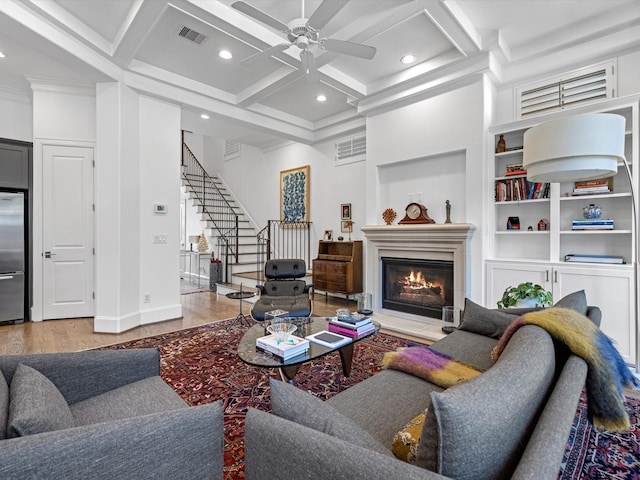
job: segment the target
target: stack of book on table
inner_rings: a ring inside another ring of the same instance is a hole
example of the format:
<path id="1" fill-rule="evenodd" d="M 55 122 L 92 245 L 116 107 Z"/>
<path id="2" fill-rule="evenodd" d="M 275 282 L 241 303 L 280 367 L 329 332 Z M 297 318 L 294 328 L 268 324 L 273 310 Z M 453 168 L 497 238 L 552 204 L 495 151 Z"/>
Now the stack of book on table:
<path id="1" fill-rule="evenodd" d="M 609 179 L 599 179 L 601 180 L 596 180 L 575 182 L 575 185 L 573 191 L 573 196 L 603 194 L 607 194 L 612 192 L 610 183 Z"/>
<path id="2" fill-rule="evenodd" d="M 329 322 L 328 327 L 329 331 L 350 337 L 355 338 L 368 334 L 376 329 L 370 318 L 368 317 L 361 318 L 351 316 L 353 317 L 349 317 L 338 319 L 337 317 L 333 317 Z"/>
<path id="3" fill-rule="evenodd" d="M 286 340 L 282 341 L 278 341 L 275 335 L 268 335 L 257 339 L 256 340 L 256 348 L 272 355 L 283 361 L 287 361 L 297 357 L 305 357 L 309 348 L 309 340 L 292 335 Z"/>
<path id="4" fill-rule="evenodd" d="M 596 219 L 576 219 L 572 221 L 572 230 L 614 230 L 614 219 L 604 219 L 598 218 Z"/>

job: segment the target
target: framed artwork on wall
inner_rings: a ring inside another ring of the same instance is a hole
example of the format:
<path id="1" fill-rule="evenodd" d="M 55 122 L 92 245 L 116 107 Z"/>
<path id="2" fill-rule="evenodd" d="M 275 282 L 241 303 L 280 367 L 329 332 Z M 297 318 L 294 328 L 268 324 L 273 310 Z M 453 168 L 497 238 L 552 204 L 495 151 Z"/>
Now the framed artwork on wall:
<path id="1" fill-rule="evenodd" d="M 310 165 L 306 166 L 280 171 L 280 202 L 281 206 L 280 211 L 281 220 L 286 223 L 292 223 L 305 222 L 309 221 L 310 185 Z"/>
<path id="2" fill-rule="evenodd" d="M 341 204 L 341 219 L 344 220 L 350 220 L 351 218 L 351 206 L 350 202 L 345 204 Z"/>

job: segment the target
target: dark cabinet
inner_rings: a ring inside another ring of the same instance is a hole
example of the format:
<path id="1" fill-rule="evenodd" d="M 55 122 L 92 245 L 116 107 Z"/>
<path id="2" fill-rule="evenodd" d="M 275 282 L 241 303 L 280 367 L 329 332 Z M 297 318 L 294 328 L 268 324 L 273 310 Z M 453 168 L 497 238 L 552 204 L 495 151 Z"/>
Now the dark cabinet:
<path id="1" fill-rule="evenodd" d="M 313 289 L 326 292 L 346 294 L 348 299 L 351 294 L 361 293 L 363 289 L 362 274 L 362 241 L 340 241 L 336 242 L 326 241 L 319 241 L 318 256 L 313 261 L 312 271 L 313 275 Z"/>
<path id="2" fill-rule="evenodd" d="M 0 188 L 29 189 L 29 170 L 32 147 L 22 142 L 16 142 L 0 139 Z"/>

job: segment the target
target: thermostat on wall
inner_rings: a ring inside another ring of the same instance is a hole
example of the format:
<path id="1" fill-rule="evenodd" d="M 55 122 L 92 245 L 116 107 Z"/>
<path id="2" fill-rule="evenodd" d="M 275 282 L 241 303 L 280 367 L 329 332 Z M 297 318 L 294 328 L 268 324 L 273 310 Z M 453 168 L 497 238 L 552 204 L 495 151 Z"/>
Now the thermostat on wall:
<path id="1" fill-rule="evenodd" d="M 166 214 L 167 212 L 167 206 L 164 204 L 154 204 L 154 213 L 157 214 Z"/>

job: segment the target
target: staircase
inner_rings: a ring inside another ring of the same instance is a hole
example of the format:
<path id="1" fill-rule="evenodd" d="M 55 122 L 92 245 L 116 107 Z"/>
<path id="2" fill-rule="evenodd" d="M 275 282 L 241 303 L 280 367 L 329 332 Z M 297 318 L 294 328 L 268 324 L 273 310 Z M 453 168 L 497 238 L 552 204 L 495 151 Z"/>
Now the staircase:
<path id="1" fill-rule="evenodd" d="M 228 191 L 220 178 L 208 174 L 186 144 L 183 141 L 182 173 L 181 179 L 188 196 L 196 206 L 207 231 L 207 236 L 215 238 L 215 245 L 213 249 L 224 264 L 222 283 L 228 286 L 232 291 L 242 283 L 245 289 L 253 289 L 257 282 L 258 274 L 258 258 L 257 231 L 233 197 Z"/>

